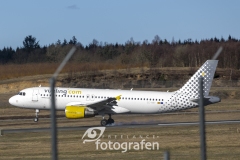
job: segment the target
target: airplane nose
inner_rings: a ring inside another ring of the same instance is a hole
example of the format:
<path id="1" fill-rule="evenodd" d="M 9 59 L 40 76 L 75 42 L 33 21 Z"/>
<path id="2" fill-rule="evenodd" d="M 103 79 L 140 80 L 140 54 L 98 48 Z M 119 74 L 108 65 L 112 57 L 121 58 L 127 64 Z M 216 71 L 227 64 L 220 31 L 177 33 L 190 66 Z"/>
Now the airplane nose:
<path id="1" fill-rule="evenodd" d="M 15 104 L 15 100 L 14 96 L 10 98 L 9 101 L 10 104 L 13 105 Z"/>

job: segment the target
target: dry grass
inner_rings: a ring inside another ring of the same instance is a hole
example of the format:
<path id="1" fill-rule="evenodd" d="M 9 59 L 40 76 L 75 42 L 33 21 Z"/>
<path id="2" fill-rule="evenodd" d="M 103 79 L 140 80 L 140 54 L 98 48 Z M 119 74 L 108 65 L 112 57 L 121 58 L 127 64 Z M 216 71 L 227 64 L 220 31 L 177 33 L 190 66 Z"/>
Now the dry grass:
<path id="1" fill-rule="evenodd" d="M 36 64 L 11 64 L 1 65 L 0 68 L 0 78 L 1 80 L 6 79 L 16 78 L 26 76 L 34 75 L 47 74 L 54 73 L 55 70 L 58 65 L 56 64 L 47 63 L 43 63 L 39 64 L 35 63 Z"/>
<path id="2" fill-rule="evenodd" d="M 121 150 L 116 151 L 110 150 L 96 150 L 96 147 L 94 143 L 87 143 L 83 144 L 82 137 L 85 131 L 62 131 L 58 133 L 58 143 L 59 159 L 107 159 L 111 158 L 118 159 L 162 159 L 164 150 L 169 150 L 171 155 L 171 159 L 187 159 L 191 160 L 200 158 L 199 136 L 198 127 L 196 126 L 176 126 L 172 127 L 160 127 L 138 128 L 107 128 L 104 134 L 104 138 L 101 139 L 101 142 L 107 142 L 110 140 L 113 142 L 119 142 L 119 143 L 132 141 L 136 142 L 140 142 L 142 139 L 140 135 L 144 138 L 149 134 L 149 138 L 145 140 L 151 142 L 159 142 L 159 150 L 147 150 L 137 151 L 132 149 L 125 153 L 122 153 Z M 0 159 L 50 159 L 51 154 L 50 137 L 49 133 L 40 132 L 36 133 L 28 133 L 8 134 L 1 137 L 0 146 Z M 237 130 L 240 126 L 236 124 L 229 125 L 208 125 L 206 129 L 207 145 L 207 153 L 208 159 L 238 159 L 240 155 L 240 151 L 239 149 L 240 145 L 238 140 L 240 135 Z M 110 134 L 111 139 L 107 138 Z M 122 134 L 124 138 L 120 138 Z M 116 136 L 118 138 L 112 138 Z"/>
<path id="3" fill-rule="evenodd" d="M 53 74 L 59 65 L 59 63 L 29 63 L 27 64 L 12 64 L 0 65 L 0 80 L 15 78 L 27 76 L 39 75 L 46 74 Z M 140 67 L 141 65 L 139 64 L 128 66 L 120 64 L 104 62 L 100 63 L 101 62 L 93 63 L 95 62 L 83 63 L 70 62 L 63 68 L 62 73 L 68 73 L 70 74 L 76 72 L 82 72 L 97 71 L 111 69 L 115 70 L 120 69 L 132 68 L 136 67 Z"/>

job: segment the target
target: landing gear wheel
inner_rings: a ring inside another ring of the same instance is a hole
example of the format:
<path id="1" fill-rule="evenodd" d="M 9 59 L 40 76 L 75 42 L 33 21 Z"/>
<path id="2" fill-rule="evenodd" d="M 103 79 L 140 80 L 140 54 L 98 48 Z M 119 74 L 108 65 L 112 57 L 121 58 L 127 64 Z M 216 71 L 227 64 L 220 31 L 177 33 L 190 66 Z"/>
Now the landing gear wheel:
<path id="1" fill-rule="evenodd" d="M 34 122 L 38 122 L 38 118 L 36 118 L 38 117 L 34 118 Z"/>
<path id="2" fill-rule="evenodd" d="M 109 114 L 109 119 L 107 120 L 107 124 L 111 124 L 110 125 L 114 123 L 114 121 L 111 117 L 111 114 Z"/>
<path id="3" fill-rule="evenodd" d="M 107 124 L 113 124 L 114 123 L 114 119 L 110 118 L 112 119 L 108 119 L 107 122 Z"/>
<path id="4" fill-rule="evenodd" d="M 105 119 L 101 120 L 101 124 L 102 126 L 106 126 L 107 125 L 107 121 L 108 120 Z"/>

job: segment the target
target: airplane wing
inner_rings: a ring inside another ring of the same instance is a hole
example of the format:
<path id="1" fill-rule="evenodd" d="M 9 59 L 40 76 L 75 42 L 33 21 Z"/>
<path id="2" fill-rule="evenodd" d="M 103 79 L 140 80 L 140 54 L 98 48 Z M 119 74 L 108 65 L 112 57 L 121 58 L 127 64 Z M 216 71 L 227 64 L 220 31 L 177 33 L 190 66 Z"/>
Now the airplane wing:
<path id="1" fill-rule="evenodd" d="M 104 113 L 108 113 L 113 111 L 111 110 L 115 108 L 112 106 L 117 106 L 117 100 L 120 100 L 121 95 L 120 95 L 116 97 L 111 97 L 97 102 L 85 104 L 75 103 L 77 102 L 70 103 L 66 105 L 68 106 L 70 105 L 85 106 L 94 110 L 98 112 L 99 113 L 103 112 Z"/>
<path id="2" fill-rule="evenodd" d="M 116 98 L 108 98 L 106 99 L 101 101 L 95 102 L 97 103 L 87 104 L 86 106 L 95 110 L 99 112 L 99 111 L 106 110 L 110 110 L 114 108 L 112 107 L 117 105 L 116 99 L 117 100 Z"/>

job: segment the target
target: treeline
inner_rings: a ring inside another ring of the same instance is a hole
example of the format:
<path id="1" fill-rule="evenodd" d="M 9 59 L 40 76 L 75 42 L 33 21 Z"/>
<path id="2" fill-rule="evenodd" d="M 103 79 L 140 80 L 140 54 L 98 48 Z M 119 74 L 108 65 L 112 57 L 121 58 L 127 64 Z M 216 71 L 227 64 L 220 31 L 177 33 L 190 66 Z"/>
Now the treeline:
<path id="1" fill-rule="evenodd" d="M 60 62 L 70 49 L 72 46 L 76 46 L 77 50 L 71 60 L 72 62 L 83 63 L 102 63 L 118 65 L 129 67 L 135 66 L 162 67 L 198 67 L 204 63 L 207 59 L 211 59 L 214 54 L 221 45 L 224 49 L 219 57 L 219 63 L 218 67 L 225 68 L 240 69 L 240 40 L 232 37 L 229 35 L 228 39 L 220 38 L 222 39 L 214 38 L 206 39 L 199 41 L 194 41 L 190 39 L 182 41 L 181 40 L 175 41 L 174 39 L 170 42 L 165 39 L 163 40 L 157 34 L 151 42 L 145 40 L 142 42 L 135 42 L 132 38 L 123 44 L 115 44 L 98 42 L 95 38 L 89 45 L 83 46 L 74 36 L 68 42 L 65 38 L 63 41 L 59 40 L 54 43 L 47 46 L 41 46 L 35 37 L 28 35 L 23 41 L 23 46 L 19 47 L 15 50 L 10 47 L 5 47 L 0 50 L 0 64 L 22 64 L 27 63 Z"/>

